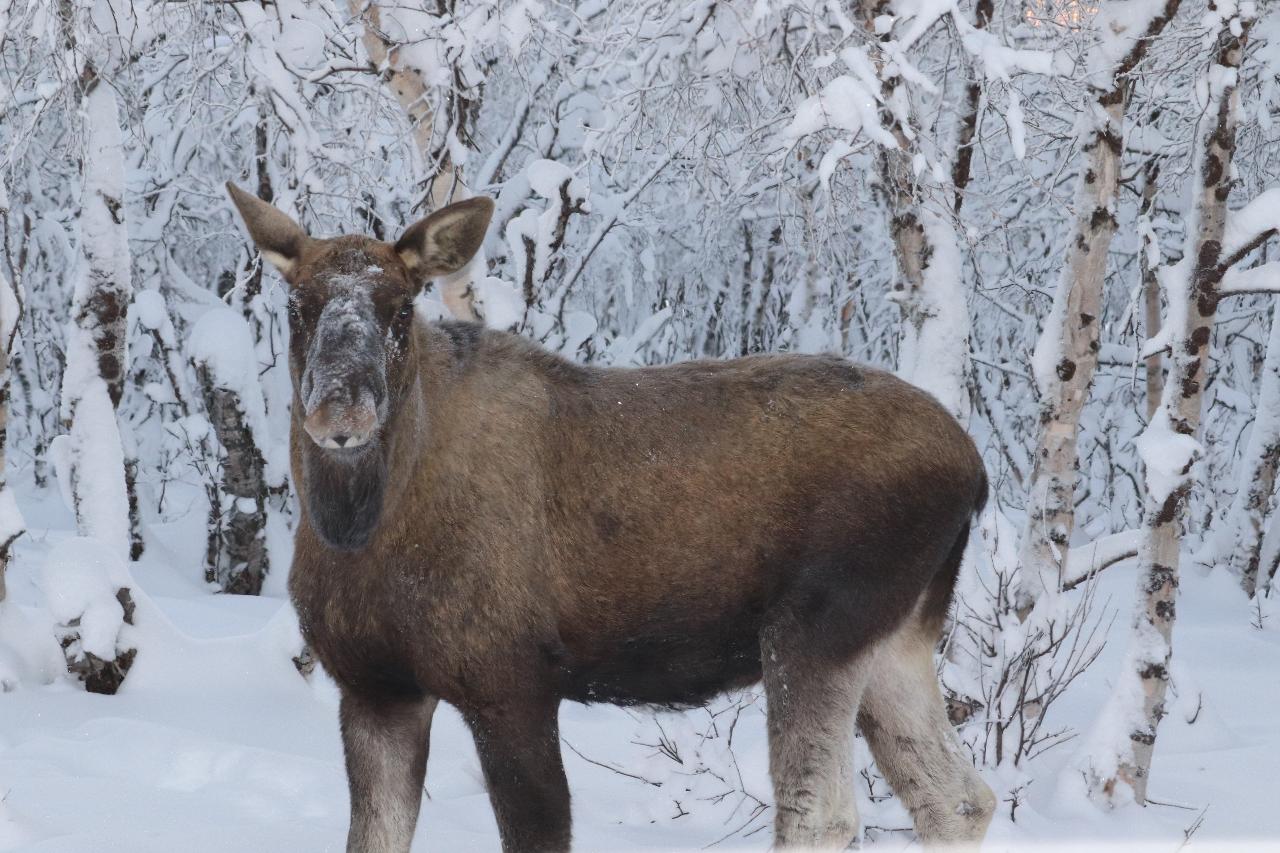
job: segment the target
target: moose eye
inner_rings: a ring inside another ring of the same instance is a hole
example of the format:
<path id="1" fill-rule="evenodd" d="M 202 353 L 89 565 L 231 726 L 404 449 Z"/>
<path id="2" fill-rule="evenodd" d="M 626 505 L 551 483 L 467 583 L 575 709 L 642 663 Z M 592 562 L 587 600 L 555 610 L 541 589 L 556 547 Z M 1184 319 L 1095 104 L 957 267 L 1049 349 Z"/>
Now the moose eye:
<path id="1" fill-rule="evenodd" d="M 297 325 L 301 323 L 301 309 L 298 303 L 294 300 L 290 299 L 287 304 L 287 309 L 288 319 L 291 325 Z"/>
<path id="2" fill-rule="evenodd" d="M 399 309 L 397 313 L 397 318 L 401 320 L 408 320 L 413 316 L 414 310 L 414 303 L 411 301 L 406 301 Z"/>

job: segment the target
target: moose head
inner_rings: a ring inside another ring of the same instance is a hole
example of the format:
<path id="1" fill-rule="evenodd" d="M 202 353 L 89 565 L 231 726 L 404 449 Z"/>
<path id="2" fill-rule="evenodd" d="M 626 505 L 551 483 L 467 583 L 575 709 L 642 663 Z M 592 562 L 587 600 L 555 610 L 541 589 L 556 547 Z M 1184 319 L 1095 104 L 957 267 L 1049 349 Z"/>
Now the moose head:
<path id="1" fill-rule="evenodd" d="M 480 196 L 443 207 L 408 228 L 394 244 L 363 236 L 311 238 L 292 217 L 228 182 L 227 189 L 263 257 L 274 265 L 289 285 L 290 368 L 294 389 L 294 419 L 305 439 L 294 430 L 306 478 L 332 481 L 332 489 L 309 487 L 311 523 L 331 546 L 354 550 L 366 545 L 380 515 L 386 464 L 386 427 L 416 374 L 414 302 L 428 280 L 461 270 L 479 250 L 493 211 L 493 201 Z"/>

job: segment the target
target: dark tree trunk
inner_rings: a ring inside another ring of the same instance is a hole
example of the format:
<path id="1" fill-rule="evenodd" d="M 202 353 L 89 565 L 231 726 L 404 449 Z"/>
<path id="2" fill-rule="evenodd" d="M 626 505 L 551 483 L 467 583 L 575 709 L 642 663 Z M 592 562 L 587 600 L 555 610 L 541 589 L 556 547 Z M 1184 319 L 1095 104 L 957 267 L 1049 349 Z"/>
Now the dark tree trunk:
<path id="1" fill-rule="evenodd" d="M 217 583 L 225 593 L 257 595 L 269 565 L 265 537 L 267 486 L 264 473 L 265 463 L 248 423 L 243 404 L 234 390 L 220 386 L 206 365 L 196 365 L 197 381 L 211 422 L 223 450 L 220 500 L 211 501 L 209 548 L 206 557 L 206 579 Z"/>

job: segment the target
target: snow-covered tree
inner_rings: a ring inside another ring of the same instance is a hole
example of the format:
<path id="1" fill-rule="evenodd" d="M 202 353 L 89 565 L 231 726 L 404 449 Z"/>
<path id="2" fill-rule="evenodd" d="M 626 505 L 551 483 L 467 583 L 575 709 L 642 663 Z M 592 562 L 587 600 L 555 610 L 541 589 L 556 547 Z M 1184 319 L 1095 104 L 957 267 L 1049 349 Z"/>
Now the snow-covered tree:
<path id="1" fill-rule="evenodd" d="M 131 551 L 130 499 L 125 472 L 125 456 L 115 413 L 123 395 L 127 361 L 127 313 L 132 297 L 132 270 L 124 208 L 124 152 L 114 89 L 95 76 L 89 80 L 84 97 L 85 129 L 84 175 L 81 202 L 81 272 L 75 284 L 67 344 L 67 365 L 62 387 L 62 416 L 69 429 L 70 441 L 66 443 L 64 471 L 81 533 L 113 544 L 124 559 Z"/>
<path id="2" fill-rule="evenodd" d="M 1212 559 L 1222 563 L 1238 576 L 1243 590 L 1251 598 L 1270 583 L 1276 565 L 1273 559 L 1265 559 L 1264 546 L 1268 512 L 1276 484 L 1276 471 L 1280 458 L 1280 314 L 1273 307 L 1270 332 L 1267 342 L 1254 420 L 1247 445 L 1240 461 L 1235 495 L 1223 523 L 1213 534 L 1209 543 Z"/>
<path id="3" fill-rule="evenodd" d="M 121 561 L 138 556 L 136 498 L 126 469 L 129 464 L 115 410 L 122 399 L 127 362 L 127 313 L 132 294 L 131 261 L 124 212 L 124 154 L 115 91 L 96 74 L 88 75 L 84 95 L 85 143 L 81 205 L 81 271 L 74 288 L 66 351 L 66 366 L 62 387 L 62 416 L 69 430 L 58 445 L 59 479 L 64 481 L 81 535 L 99 542 Z M 73 607 L 63 611 L 64 644 L 72 670 L 96 692 L 114 692 L 126 673 L 134 652 L 116 648 L 104 639 L 107 631 L 84 644 L 84 613 L 72 614 Z M 131 620 L 130 589 L 116 586 L 110 597 L 123 610 L 122 624 Z M 118 579 L 100 579 L 104 590 Z M 87 607 L 99 603 L 100 595 L 85 601 Z M 50 571 L 59 571 L 63 564 L 56 564 Z"/>
<path id="4" fill-rule="evenodd" d="M 410 121 L 413 138 L 426 172 L 429 191 L 426 197 L 433 209 L 469 197 L 463 171 L 468 159 L 468 143 L 485 72 L 476 55 L 486 40 L 485 30 L 493 28 L 494 8 L 484 4 L 460 8 L 458 3 L 441 4 L 436 13 L 377 1 L 351 0 L 353 14 L 359 15 L 364 48 L 377 73 L 383 77 Z M 472 264 L 442 280 L 442 299 L 454 316 L 468 321 L 481 319 L 475 308 L 476 290 L 474 280 L 484 267 L 483 253 Z"/>
<path id="5" fill-rule="evenodd" d="M 219 444 L 222 448 L 220 488 L 209 530 L 211 539 L 205 577 L 229 593 L 258 594 L 270 565 L 266 539 L 268 483 L 267 464 L 260 447 L 271 446 L 250 329 L 240 314 L 228 309 L 207 312 L 195 326 L 187 346 L 195 370 L 197 383 Z"/>
<path id="6" fill-rule="evenodd" d="M 1159 405 L 1137 443 L 1146 471 L 1147 490 L 1139 555 L 1139 596 L 1130 644 L 1116 690 L 1102 716 L 1090 761 L 1091 789 L 1100 797 L 1146 801 L 1151 760 L 1169 686 L 1183 524 L 1198 462 L 1203 455 L 1201 424 L 1215 320 L 1225 273 L 1270 233 L 1279 217 L 1268 195 L 1237 214 L 1237 224 L 1228 232 L 1228 207 L 1239 116 L 1239 81 L 1248 35 L 1256 10 L 1248 6 L 1213 9 L 1208 17 L 1212 53 L 1202 79 L 1207 101 L 1197 134 L 1193 200 L 1185 230 L 1187 244 L 1181 262 L 1165 271 L 1166 316 L 1161 330 L 1146 345 L 1146 351 L 1167 350 L 1168 375 Z"/>
<path id="7" fill-rule="evenodd" d="M 1020 547 L 1021 581 L 1015 593 L 1015 608 L 1024 617 L 1042 594 L 1056 594 L 1071 568 L 1066 562 L 1074 526 L 1079 422 L 1088 398 L 1101 347 L 1102 303 L 1111 243 L 1117 227 L 1116 202 L 1124 143 L 1125 109 L 1133 84 L 1130 77 L 1146 54 L 1151 39 L 1156 38 L 1176 13 L 1179 2 L 1140 4 L 1135 11 L 1132 0 L 1104 2 L 1090 22 L 1099 39 L 1090 54 L 1087 75 L 1089 101 L 1084 111 L 1081 152 L 1087 161 L 1078 173 L 1073 227 L 1067 250 L 1068 259 L 1035 349 L 1033 367 L 1040 394 L 1040 431 L 1028 490 L 1027 519 Z"/>

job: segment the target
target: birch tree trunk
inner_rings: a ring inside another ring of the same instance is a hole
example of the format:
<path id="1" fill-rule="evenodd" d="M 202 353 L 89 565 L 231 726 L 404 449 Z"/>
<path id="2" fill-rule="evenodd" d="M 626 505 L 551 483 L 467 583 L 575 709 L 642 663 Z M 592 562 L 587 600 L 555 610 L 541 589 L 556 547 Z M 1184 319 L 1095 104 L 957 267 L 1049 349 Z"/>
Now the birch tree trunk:
<path id="1" fill-rule="evenodd" d="M 973 75 L 966 88 L 964 110 L 960 117 L 956 143 L 956 156 L 952 170 L 952 180 L 954 195 L 953 210 L 959 218 L 965 198 L 965 193 L 972 175 L 972 163 L 981 106 L 982 77 L 974 66 L 969 72 Z M 974 28 L 983 31 L 988 27 L 994 8 L 994 0 L 977 0 L 974 12 Z"/>
<path id="2" fill-rule="evenodd" d="M 217 550 L 207 556 L 206 579 L 217 583 L 224 593 L 258 595 L 269 566 L 265 538 L 267 489 L 264 459 L 255 442 L 243 404 L 236 389 L 220 383 L 208 364 L 196 364 L 196 375 L 209 417 L 224 452 L 220 495 L 223 499 L 218 507 Z"/>
<path id="3" fill-rule="evenodd" d="M 275 203 L 275 195 L 270 176 L 269 160 L 270 156 L 266 108 L 262 102 L 267 98 L 259 98 L 257 109 L 257 118 L 254 124 L 254 165 L 253 170 L 256 175 L 256 195 L 265 202 Z M 243 315 L 254 331 L 255 341 L 261 343 L 264 333 L 261 319 L 256 311 L 255 301 L 262 292 L 264 265 L 255 261 L 255 253 L 251 251 L 246 261 L 244 284 L 237 295 Z M 252 86 L 249 93 L 257 95 L 257 91 Z"/>
<path id="4" fill-rule="evenodd" d="M 969 408 L 967 388 L 970 321 L 961 276 L 955 274 L 961 264 L 957 235 L 951 221 L 925 207 L 912 165 L 914 131 L 910 131 L 888 105 L 895 104 L 905 92 L 898 92 L 901 81 L 894 77 L 882 85 L 881 123 L 892 133 L 898 147 L 880 149 L 879 173 L 890 216 L 890 230 L 900 274 L 889 297 L 901 310 L 897 374 L 932 394 L 960 420 L 967 419 Z M 864 27 L 875 34 L 875 20 L 889 8 L 885 2 L 864 2 L 862 10 Z M 881 41 L 891 41 L 890 33 L 882 34 Z"/>
<path id="5" fill-rule="evenodd" d="M 409 117 L 416 146 L 426 166 L 437 162 L 437 170 L 431 181 L 430 197 L 433 210 L 448 203 L 470 197 L 460 166 L 453 164 L 446 148 L 437 149 L 433 143 L 435 116 L 430 105 L 429 88 L 418 71 L 399 62 L 396 56 L 397 45 L 388 36 L 383 28 L 382 13 L 378 0 L 349 0 L 352 12 L 361 18 L 363 29 L 362 39 L 366 52 Z M 484 257 L 478 257 L 461 270 L 440 280 L 441 296 L 446 306 L 456 318 L 474 321 L 481 319 L 475 307 L 474 275 L 476 270 L 483 270 Z"/>
<path id="6" fill-rule="evenodd" d="M 74 435 L 83 400 L 96 395 L 99 384 L 111 416 L 80 424 L 79 430 L 95 443 L 113 433 L 114 455 L 122 458 L 119 472 L 108 469 L 99 458 L 71 459 L 71 483 L 84 487 L 74 491 L 77 522 L 81 535 L 96 536 L 119 547 L 121 559 L 129 556 L 130 525 L 124 463 L 115 413 L 122 397 L 127 357 L 127 313 L 132 294 L 131 264 L 124 213 L 124 162 L 117 104 L 113 90 L 95 77 L 89 79 L 84 97 L 86 145 L 82 170 L 81 231 L 82 270 L 74 288 L 62 403 L 62 418 Z M 107 491 L 123 493 L 123 500 L 88 500 L 90 494 L 106 495 Z M 126 511 L 123 522 L 115 515 L 122 505 Z"/>
<path id="7" fill-rule="evenodd" d="M 1237 489 L 1215 550 L 1220 559 L 1236 574 L 1245 593 L 1252 599 L 1257 590 L 1267 510 L 1276 484 L 1277 464 L 1280 460 L 1280 314 L 1273 305 L 1270 336 L 1267 344 L 1258 399 L 1250 439 L 1240 466 Z"/>
<path id="8" fill-rule="evenodd" d="M 191 330 L 185 347 L 195 373 L 199 392 L 220 448 L 213 455 L 218 459 L 219 487 L 211 498 L 205 571 L 207 580 L 218 584 L 225 593 L 258 595 L 269 567 L 266 543 L 267 505 L 271 479 L 267 462 L 270 442 L 265 402 L 259 383 L 257 360 L 244 357 L 254 350 L 253 331 L 240 312 L 230 309 L 216 309 L 203 315 Z M 166 324 L 163 335 L 172 335 L 172 328 Z"/>
<path id="9" fill-rule="evenodd" d="M 1144 178 L 1142 201 L 1139 215 L 1140 227 L 1143 232 L 1143 244 L 1139 257 L 1144 309 L 1144 330 L 1146 337 L 1154 337 L 1161 325 L 1160 287 L 1157 272 L 1160 257 L 1159 248 L 1154 242 L 1153 220 L 1160 171 L 1158 161 L 1154 157 L 1147 162 L 1143 172 Z M 1145 359 L 1145 384 L 1148 422 L 1158 407 L 1163 387 L 1163 367 L 1161 353 L 1154 353 Z"/>
<path id="10" fill-rule="evenodd" d="M 105 384 L 114 417 L 122 399 L 127 366 L 128 307 L 132 296 L 131 258 L 124 212 L 124 160 L 118 108 L 114 92 L 91 68 L 84 73 L 83 109 L 86 117 L 81 220 L 83 274 L 73 297 L 72 322 L 93 354 L 96 368 L 82 368 L 78 376 L 72 365 L 73 355 L 69 346 L 67 372 L 74 392 L 82 379 L 95 371 Z M 126 447 L 122 436 L 122 466 L 126 497 L 128 550 L 125 557 L 134 561 L 142 556 L 143 546 L 136 480 L 137 462 L 132 446 Z M 65 389 L 63 420 L 74 416 L 67 408 Z"/>
<path id="11" fill-rule="evenodd" d="M 64 457 L 79 535 L 97 539 L 123 561 L 132 553 L 129 491 L 126 476 L 126 460 L 116 414 L 126 373 L 127 311 L 131 296 L 131 263 L 124 214 L 124 162 L 117 104 L 113 89 L 88 71 L 83 101 L 86 143 L 82 168 L 81 231 L 82 270 L 76 281 L 68 335 L 66 370 L 63 377 L 62 418 L 69 429 Z M 87 653 L 68 660 L 69 668 L 95 692 L 113 693 L 119 687 L 133 658 L 133 649 L 119 649 L 112 659 Z M 133 608 L 130 590 L 121 586 L 115 593 L 125 613 L 125 622 L 131 625 Z M 76 645 L 76 624 L 67 624 L 63 632 L 63 649 Z"/>
<path id="12" fill-rule="evenodd" d="M 1172 645 L 1182 525 L 1193 481 L 1192 468 L 1202 452 L 1197 440 L 1208 359 L 1221 279 L 1225 273 L 1223 243 L 1238 115 L 1237 77 L 1251 19 L 1233 16 L 1221 22 L 1213 64 L 1208 75 L 1210 100 L 1199 136 L 1194 206 L 1187 230 L 1191 271 L 1167 297 L 1169 373 L 1158 410 L 1139 440 L 1139 450 L 1146 466 L 1148 485 L 1140 552 L 1138 603 L 1130 646 L 1114 696 L 1115 736 L 1124 740 L 1112 745 L 1114 758 L 1097 755 L 1091 781 L 1093 792 L 1111 800 L 1121 782 L 1130 788 L 1137 803 L 1146 803 L 1149 774 L 1159 722 L 1164 718 Z"/>
<path id="13" fill-rule="evenodd" d="M 1078 430 L 1098 360 L 1101 314 L 1109 248 L 1116 229 L 1114 210 L 1123 146 L 1123 122 L 1129 87 L 1128 75 L 1144 55 L 1148 41 L 1158 35 L 1176 11 L 1179 0 L 1170 0 L 1159 14 L 1140 24 L 1131 47 L 1114 68 L 1100 68 L 1105 83 L 1094 85 L 1090 109 L 1094 123 L 1082 146 L 1087 159 L 1076 186 L 1076 218 L 1063 277 L 1036 347 L 1034 366 L 1041 393 L 1040 431 L 1029 488 L 1026 525 L 1020 544 L 1021 579 L 1015 592 L 1014 603 L 1019 619 L 1025 619 L 1041 594 L 1057 592 L 1067 572 L 1066 561 L 1074 523 L 1074 495 L 1078 466 Z M 1091 61 L 1104 66 L 1110 59 L 1099 49 Z M 1097 18 L 1100 27 L 1112 27 L 1111 16 L 1104 14 Z"/>

